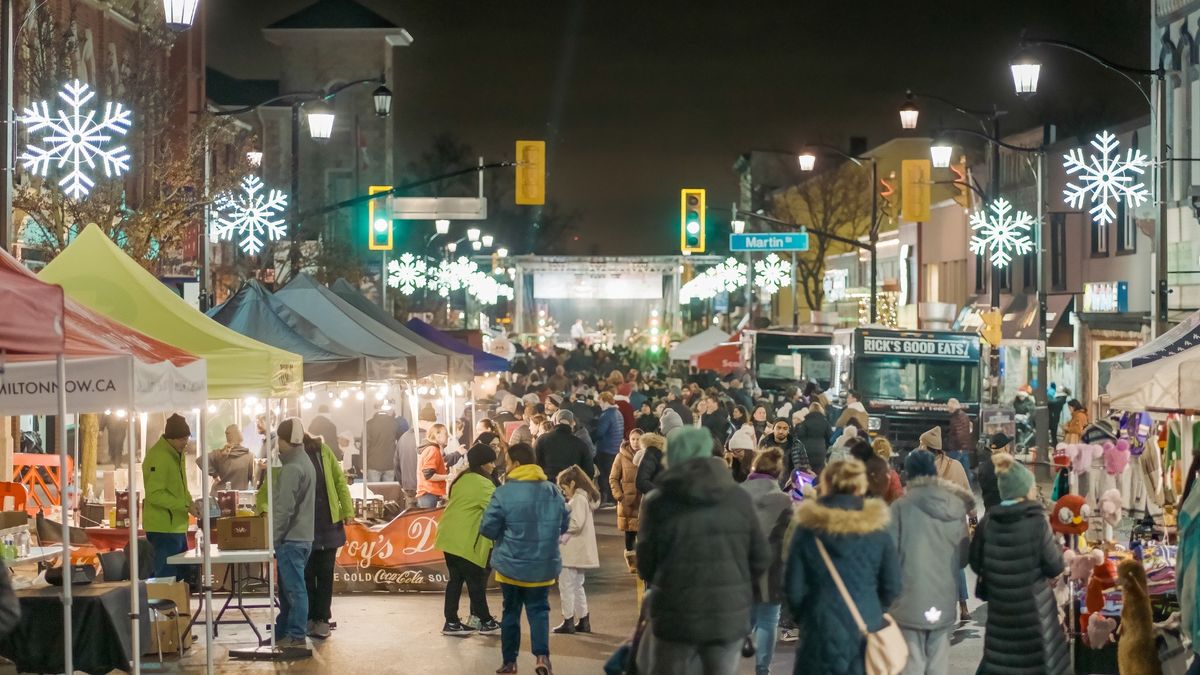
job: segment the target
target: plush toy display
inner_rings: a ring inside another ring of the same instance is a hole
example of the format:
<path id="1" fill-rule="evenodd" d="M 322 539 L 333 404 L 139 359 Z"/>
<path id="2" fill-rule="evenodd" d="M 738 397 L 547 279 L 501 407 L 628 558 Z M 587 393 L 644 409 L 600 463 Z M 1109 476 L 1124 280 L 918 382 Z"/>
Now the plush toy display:
<path id="1" fill-rule="evenodd" d="M 1068 494 L 1061 497 L 1055 502 L 1050 520 L 1050 524 L 1053 531 L 1061 534 L 1076 535 L 1083 535 L 1088 529 L 1088 519 L 1091 515 L 1091 509 L 1081 495 Z"/>
<path id="2" fill-rule="evenodd" d="M 1101 496 L 1098 502 L 1098 507 L 1102 520 L 1112 528 L 1116 528 L 1121 519 L 1123 503 L 1121 494 L 1119 490 L 1113 488 L 1104 492 Z"/>
<path id="3" fill-rule="evenodd" d="M 1102 447 L 1106 473 L 1111 476 L 1116 476 L 1121 474 L 1126 468 L 1130 460 L 1129 443 L 1127 439 L 1121 439 L 1115 442 L 1105 442 Z"/>
<path id="4" fill-rule="evenodd" d="M 1087 625 L 1086 636 L 1088 646 L 1093 649 L 1099 649 L 1105 646 L 1109 641 L 1116 628 L 1116 620 L 1105 617 L 1101 614 L 1095 613 L 1089 616 Z"/>
<path id="5" fill-rule="evenodd" d="M 1118 667 L 1121 675 L 1162 675 L 1162 669 L 1157 650 L 1152 611 L 1148 591 L 1148 584 L 1145 569 L 1139 561 L 1130 558 L 1122 561 L 1118 569 L 1118 582 L 1123 594 L 1120 635 L 1118 642 Z"/>
<path id="6" fill-rule="evenodd" d="M 1069 580 L 1083 584 L 1089 580 L 1093 569 L 1104 561 L 1104 552 L 1097 547 L 1086 554 L 1080 554 L 1071 549 L 1067 549 L 1064 553 L 1064 561 L 1069 571 Z"/>

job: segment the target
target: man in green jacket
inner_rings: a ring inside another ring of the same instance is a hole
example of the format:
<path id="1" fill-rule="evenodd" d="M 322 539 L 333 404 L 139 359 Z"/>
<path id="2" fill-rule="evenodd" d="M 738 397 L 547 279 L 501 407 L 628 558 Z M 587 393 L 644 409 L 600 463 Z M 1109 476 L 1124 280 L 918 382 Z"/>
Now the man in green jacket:
<path id="1" fill-rule="evenodd" d="M 153 576 L 183 578 L 175 566 L 166 564 L 169 557 L 187 550 L 188 513 L 192 505 L 192 498 L 188 489 L 182 455 L 191 435 L 190 429 L 185 419 L 178 414 L 172 414 L 166 421 L 163 435 L 147 452 L 142 468 L 145 493 L 144 502 L 143 527 L 153 550 Z"/>

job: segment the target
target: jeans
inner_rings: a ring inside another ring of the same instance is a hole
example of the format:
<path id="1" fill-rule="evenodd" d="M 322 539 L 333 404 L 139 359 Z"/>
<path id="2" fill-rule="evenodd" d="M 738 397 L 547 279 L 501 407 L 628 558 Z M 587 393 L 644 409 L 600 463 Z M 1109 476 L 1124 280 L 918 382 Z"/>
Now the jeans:
<path id="1" fill-rule="evenodd" d="M 425 493 L 418 496 L 416 499 L 418 508 L 432 508 L 436 507 L 439 500 L 437 495 Z"/>
<path id="2" fill-rule="evenodd" d="M 501 644 L 503 663 L 516 663 L 521 641 L 520 621 L 523 606 L 530 626 L 531 650 L 534 656 L 549 656 L 549 619 L 548 586 L 532 587 L 525 587 L 501 583 L 503 606 L 501 625 Z"/>
<path id="3" fill-rule="evenodd" d="M 969 484 L 973 487 L 974 485 L 974 481 L 969 464 L 969 457 L 967 451 L 947 451 L 946 456 L 957 461 L 962 465 L 968 479 Z"/>
<path id="4" fill-rule="evenodd" d="M 615 459 L 615 454 L 597 453 L 595 459 L 596 465 L 599 472 L 599 476 L 597 480 L 597 486 L 600 490 L 603 501 L 607 503 L 613 503 L 615 500 L 612 494 L 609 482 L 609 478 Z"/>
<path id="5" fill-rule="evenodd" d="M 181 580 L 186 577 L 179 568 L 166 562 L 169 557 L 188 550 L 186 533 L 172 533 L 146 532 L 146 538 L 154 550 L 152 576 L 156 578 L 173 577 L 177 580 Z"/>
<path id="6" fill-rule="evenodd" d="M 367 469 L 365 473 L 367 482 L 395 482 L 395 470 L 379 470 Z"/>
<path id="7" fill-rule="evenodd" d="M 486 586 L 489 572 L 488 568 L 478 566 L 466 559 L 449 553 L 444 553 L 448 574 L 448 580 L 445 593 L 444 613 L 446 622 L 454 623 L 459 621 L 458 611 L 462 588 L 465 582 L 470 600 L 470 613 L 485 622 L 493 619 L 487 603 Z"/>
<path id="8" fill-rule="evenodd" d="M 948 654 L 952 629 L 949 627 L 941 630 L 929 631 L 901 628 L 910 655 L 901 675 L 941 675 L 948 672 Z"/>
<path id="9" fill-rule="evenodd" d="M 957 595 L 959 602 L 965 602 L 968 598 L 968 593 L 965 568 L 962 568 L 957 571 L 956 579 Z"/>
<path id="10" fill-rule="evenodd" d="M 584 585 L 586 573 L 584 569 L 567 567 L 563 567 L 559 577 L 559 584 L 560 604 L 564 620 L 579 619 L 589 616 L 587 600 Z"/>
<path id="11" fill-rule="evenodd" d="M 308 606 L 307 617 L 309 621 L 320 621 L 329 622 L 331 618 L 331 604 L 333 592 L 333 578 L 337 549 L 328 549 L 312 550 L 308 558 L 304 571 L 306 590 L 308 598 Z"/>
<path id="12" fill-rule="evenodd" d="M 305 580 L 305 568 L 312 546 L 311 542 L 285 541 L 276 547 L 275 554 L 279 575 L 280 591 L 279 595 L 280 609 L 274 631 L 276 640 L 291 638 L 302 640 L 306 637 L 306 626 L 309 610 L 309 603 Z"/>
<path id="13" fill-rule="evenodd" d="M 755 675 L 768 675 L 775 650 L 781 607 L 780 603 L 770 603 L 758 602 L 754 605 L 752 613 L 753 635 L 756 647 L 755 662 Z"/>
<path id="14" fill-rule="evenodd" d="M 741 648 L 743 640 L 739 639 L 728 643 L 721 643 L 697 645 L 665 641 L 654 637 L 651 641 L 647 663 L 638 662 L 639 672 L 653 673 L 657 675 L 736 675 L 741 657 Z"/>

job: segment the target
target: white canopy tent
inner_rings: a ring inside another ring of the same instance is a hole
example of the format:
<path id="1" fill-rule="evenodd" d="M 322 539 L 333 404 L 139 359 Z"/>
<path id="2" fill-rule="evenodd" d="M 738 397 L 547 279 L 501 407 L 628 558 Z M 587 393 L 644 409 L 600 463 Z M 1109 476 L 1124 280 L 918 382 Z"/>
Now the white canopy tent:
<path id="1" fill-rule="evenodd" d="M 1191 348 L 1174 355 L 1165 357 L 1136 366 L 1115 368 L 1111 373 L 1107 389 L 1112 407 L 1125 410 L 1168 411 L 1200 410 L 1200 349 Z"/>
<path id="2" fill-rule="evenodd" d="M 727 341 L 731 335 L 715 327 L 709 327 L 704 331 L 685 339 L 669 350 L 669 356 L 671 360 L 689 361 L 692 357 L 706 352 Z"/>

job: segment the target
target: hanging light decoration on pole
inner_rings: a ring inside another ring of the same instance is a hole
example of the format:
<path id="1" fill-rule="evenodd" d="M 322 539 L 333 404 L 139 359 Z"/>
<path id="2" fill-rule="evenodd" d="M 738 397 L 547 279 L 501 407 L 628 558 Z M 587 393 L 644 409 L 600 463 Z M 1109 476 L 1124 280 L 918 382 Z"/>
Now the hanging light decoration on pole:
<path id="1" fill-rule="evenodd" d="M 320 141 L 328 140 L 331 136 L 335 117 L 334 109 L 322 99 L 313 103 L 308 107 L 307 116 L 311 139 Z"/>
<path id="2" fill-rule="evenodd" d="M 446 245 L 447 251 L 452 254 L 456 252 L 457 246 L 457 242 L 451 242 Z"/>
<path id="3" fill-rule="evenodd" d="M 481 239 L 483 247 L 491 248 L 493 244 L 494 240 L 493 235 L 487 234 L 482 235 Z"/>
<path id="4" fill-rule="evenodd" d="M 507 258 L 509 252 L 507 248 L 501 247 L 496 250 L 496 254 L 498 258 Z"/>
<path id="5" fill-rule="evenodd" d="M 440 235 L 444 235 L 448 234 L 450 226 L 450 220 L 446 219 L 437 219 L 435 222 L 435 230 L 436 234 Z"/>
<path id="6" fill-rule="evenodd" d="M 468 241 L 474 242 L 480 239 L 481 231 L 477 228 L 471 228 L 467 230 L 467 237 Z"/>
<path id="7" fill-rule="evenodd" d="M 1021 53 L 1010 62 L 1010 69 L 1013 77 L 1015 93 L 1020 96 L 1024 96 L 1036 94 L 1038 85 L 1041 63 L 1030 53 L 1026 51 Z"/>
<path id="8" fill-rule="evenodd" d="M 931 163 L 934 168 L 949 168 L 953 151 L 953 144 L 949 139 L 944 136 L 940 136 L 935 139 L 930 148 Z"/>
<path id="9" fill-rule="evenodd" d="M 801 171 L 811 171 L 814 169 L 816 160 L 816 154 L 811 148 L 804 148 L 798 156 L 799 167 Z"/>
<path id="10" fill-rule="evenodd" d="M 182 32 L 187 30 L 193 25 L 200 0 L 163 0 L 165 23 L 168 28 L 174 32 Z"/>
<path id="11" fill-rule="evenodd" d="M 381 118 L 385 118 L 389 116 L 391 111 L 393 95 L 389 88 L 384 85 L 381 85 L 373 91 L 373 98 L 376 115 Z"/>
<path id="12" fill-rule="evenodd" d="M 744 233 L 745 227 L 746 224 L 744 220 L 738 219 L 733 219 L 730 224 L 732 231 L 736 234 L 740 234 Z"/>
<path id="13" fill-rule="evenodd" d="M 917 127 L 919 115 L 919 109 L 915 103 L 913 93 L 909 90 L 906 94 L 906 102 L 899 108 L 899 113 L 902 129 L 911 130 Z"/>
<path id="14" fill-rule="evenodd" d="M 255 167 L 261 166 L 263 156 L 263 152 L 259 150 L 251 150 L 246 153 L 247 160 L 250 166 Z"/>

